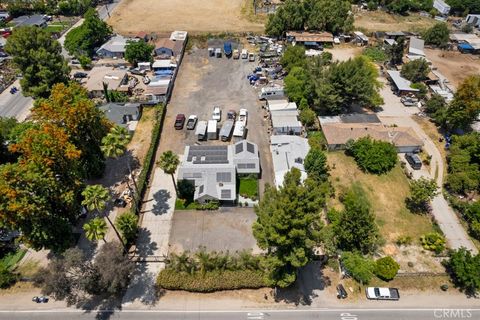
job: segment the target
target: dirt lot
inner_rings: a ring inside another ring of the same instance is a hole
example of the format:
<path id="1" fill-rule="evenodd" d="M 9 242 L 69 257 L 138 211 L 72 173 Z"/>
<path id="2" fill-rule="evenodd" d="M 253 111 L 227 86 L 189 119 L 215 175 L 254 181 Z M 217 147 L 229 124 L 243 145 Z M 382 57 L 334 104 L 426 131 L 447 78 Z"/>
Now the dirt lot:
<path id="1" fill-rule="evenodd" d="M 362 29 L 368 32 L 383 31 L 404 31 L 419 32 L 432 26 L 436 21 L 433 19 L 421 16 L 417 14 L 412 14 L 408 16 L 393 15 L 382 11 L 361 11 L 355 15 L 355 20 L 354 24 L 356 28 Z"/>
<path id="2" fill-rule="evenodd" d="M 333 48 L 329 49 L 325 49 L 326 52 L 328 52 L 332 53 L 332 58 L 333 60 L 344 61 L 355 57 L 361 54 L 364 48 L 363 47 L 359 47 L 347 44 L 341 44 L 343 45 L 334 46 Z"/>
<path id="3" fill-rule="evenodd" d="M 193 49 L 191 54 L 185 56 L 180 67 L 172 97 L 168 106 L 158 153 L 171 150 L 178 154 L 183 154 L 185 145 L 202 144 L 228 144 L 232 142 L 222 142 L 218 140 L 213 140 L 198 142 L 194 130 L 175 130 L 173 126 L 176 114 L 183 113 L 187 117 L 192 114 L 197 115 L 199 120 L 206 120 L 211 119 L 211 114 L 214 106 L 219 106 L 222 111 L 222 124 L 226 117 L 226 113 L 230 108 L 238 112 L 240 108 L 248 109 L 247 139 L 257 144 L 259 148 L 262 171 L 262 177 L 259 182 L 261 193 L 265 183 L 273 184 L 273 170 L 267 131 L 268 122 L 263 118 L 264 112 L 258 99 L 257 91 L 250 86 L 246 78 L 247 74 L 251 73 L 256 64 L 242 60 L 235 60 L 224 58 L 209 58 L 206 49 Z"/>
<path id="4" fill-rule="evenodd" d="M 450 82 L 456 89 L 462 81 L 469 76 L 480 73 L 480 57 L 468 54 L 462 54 L 457 51 L 447 51 L 436 49 L 425 49 L 427 59 L 432 62 L 433 66 L 437 68 Z"/>
<path id="5" fill-rule="evenodd" d="M 191 33 L 218 32 L 248 32 L 246 31 L 260 32 L 264 29 L 263 24 L 252 22 L 245 16 L 247 0 L 231 0 L 227 1 L 221 0 L 125 0 L 118 5 L 108 22 L 115 31 L 122 34 L 135 34 L 141 31 L 150 32 L 161 32 L 177 30 L 185 30 Z"/>
<path id="6" fill-rule="evenodd" d="M 200 211 L 177 211 L 173 217 L 169 243 L 170 247 L 168 252 L 175 252 L 180 253 L 187 250 L 191 252 L 197 251 L 200 246 L 205 246 L 208 251 L 227 251 L 233 252 L 252 248 L 254 253 L 259 253 L 260 249 L 256 246 L 256 241 L 252 234 L 252 225 L 257 217 L 252 208 L 223 208 L 216 212 Z"/>

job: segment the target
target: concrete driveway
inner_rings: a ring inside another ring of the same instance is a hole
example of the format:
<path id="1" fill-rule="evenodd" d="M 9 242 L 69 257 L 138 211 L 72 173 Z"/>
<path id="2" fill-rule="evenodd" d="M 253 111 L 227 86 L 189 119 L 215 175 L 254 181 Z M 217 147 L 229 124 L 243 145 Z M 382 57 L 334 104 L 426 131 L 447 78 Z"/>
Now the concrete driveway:
<path id="1" fill-rule="evenodd" d="M 176 115 L 182 112 L 188 119 L 188 115 L 197 115 L 199 120 L 210 120 L 214 106 L 219 106 L 222 111 L 222 120 L 219 126 L 225 121 L 228 110 L 232 109 L 238 112 L 240 108 L 246 108 L 249 114 L 247 126 L 248 130 L 247 139 L 257 144 L 259 148 L 262 171 L 262 177 L 259 182 L 261 194 L 265 183 L 273 184 L 273 168 L 269 145 L 269 136 L 267 132 L 268 123 L 264 116 L 265 111 L 261 108 L 256 89 L 250 86 L 246 77 L 254 68 L 257 64 L 242 59 L 236 60 L 224 58 L 209 58 L 207 49 L 196 49 L 190 54 L 185 55 L 176 79 L 174 91 L 167 111 L 159 149 L 159 154 L 169 149 L 178 154 L 183 154 L 186 145 L 203 144 L 229 144 L 233 142 L 222 142 L 218 140 L 211 140 L 198 142 L 194 130 L 174 130 L 174 123 Z"/>
<path id="2" fill-rule="evenodd" d="M 440 153 L 433 141 L 428 136 L 423 130 L 418 123 L 413 120 L 411 116 L 420 111 L 417 107 L 406 107 L 400 102 L 400 98 L 393 93 L 385 79 L 380 79 L 386 83 L 380 92 L 385 102 L 382 110 L 377 114 L 382 122 L 387 125 L 391 125 L 395 124 L 399 126 L 411 127 L 424 143 L 423 149 L 432 157 L 430 165 L 430 171 L 422 170 L 415 172 L 413 176 L 416 179 L 425 176 L 431 178 L 436 178 L 437 185 L 442 189 L 443 183 L 444 164 Z M 455 249 L 462 247 L 469 249 L 474 253 L 479 252 L 468 236 L 455 213 L 444 198 L 442 192 L 432 200 L 432 212 L 436 221 L 445 235 L 450 248 Z"/>
<path id="3" fill-rule="evenodd" d="M 184 251 L 196 252 L 201 246 L 206 247 L 207 251 L 228 251 L 232 253 L 236 251 L 247 250 L 253 249 L 254 254 L 260 252 L 252 233 L 252 225 L 256 219 L 256 215 L 252 208 L 233 208 L 222 208 L 218 211 L 176 211 L 173 217 L 169 244 L 170 248 L 170 252 L 180 253 Z"/>

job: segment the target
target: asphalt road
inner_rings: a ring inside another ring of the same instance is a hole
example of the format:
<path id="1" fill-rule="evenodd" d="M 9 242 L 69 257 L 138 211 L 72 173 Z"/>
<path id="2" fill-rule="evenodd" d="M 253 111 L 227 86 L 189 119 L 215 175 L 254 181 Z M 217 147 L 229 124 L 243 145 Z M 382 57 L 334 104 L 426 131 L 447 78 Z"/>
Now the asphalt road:
<path id="1" fill-rule="evenodd" d="M 114 311 L 107 310 L 100 313 L 95 312 L 78 310 L 66 311 L 36 311 L 0 312 L 0 319 L 36 319 L 40 320 L 81 319 L 126 319 L 147 320 L 154 319 L 183 320 L 221 320 L 225 319 L 232 320 L 283 320 L 300 319 L 345 320 L 384 320 L 388 319 L 397 320 L 424 320 L 447 319 L 480 319 L 480 309 L 353 309 L 349 310 L 329 309 L 297 309 L 293 310 L 238 311 L 164 311 L 144 310 L 130 311 L 132 310 Z"/>
<path id="2" fill-rule="evenodd" d="M 15 117 L 19 121 L 24 121 L 27 116 L 28 116 L 30 108 L 33 106 L 33 99 L 29 97 L 24 97 L 21 91 L 21 87 L 18 80 L 9 87 L 3 91 L 0 95 L 0 117 Z M 17 93 L 13 94 L 10 93 L 10 87 L 16 86 L 19 90 Z"/>

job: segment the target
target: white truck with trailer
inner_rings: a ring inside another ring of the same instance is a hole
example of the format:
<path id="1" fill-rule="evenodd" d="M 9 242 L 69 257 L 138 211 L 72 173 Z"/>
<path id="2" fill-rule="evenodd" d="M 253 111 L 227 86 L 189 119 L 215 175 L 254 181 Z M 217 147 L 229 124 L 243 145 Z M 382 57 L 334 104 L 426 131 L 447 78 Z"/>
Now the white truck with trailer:
<path id="1" fill-rule="evenodd" d="M 245 123 L 243 121 L 237 120 L 235 123 L 235 127 L 233 133 L 234 138 L 238 140 L 242 140 L 245 139 L 246 135 L 246 131 L 247 131 Z"/>

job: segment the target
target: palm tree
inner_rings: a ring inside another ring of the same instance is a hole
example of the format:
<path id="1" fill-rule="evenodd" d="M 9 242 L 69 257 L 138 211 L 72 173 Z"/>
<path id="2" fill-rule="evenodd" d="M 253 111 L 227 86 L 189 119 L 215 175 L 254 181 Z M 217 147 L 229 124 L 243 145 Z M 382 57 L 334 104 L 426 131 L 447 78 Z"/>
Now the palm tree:
<path id="1" fill-rule="evenodd" d="M 157 164 L 166 174 L 170 174 L 171 175 L 175 190 L 178 196 L 178 193 L 177 186 L 175 181 L 174 174 L 180 162 L 178 156 L 171 151 L 169 150 L 162 154 Z"/>
<path id="2" fill-rule="evenodd" d="M 110 201 L 111 197 L 108 189 L 100 185 L 88 185 L 82 193 L 84 200 L 82 201 L 82 205 L 86 206 L 89 211 L 97 211 L 98 214 L 105 210 L 107 202 Z M 110 219 L 108 215 L 104 215 L 109 223 L 115 232 L 118 238 L 126 250 L 124 243 L 118 231 Z"/>
<path id="3" fill-rule="evenodd" d="M 129 132 L 124 128 L 117 125 L 111 128 L 109 132 L 102 140 L 101 150 L 106 157 L 116 158 L 124 154 L 126 150 L 126 147 L 130 140 Z"/>
<path id="4" fill-rule="evenodd" d="M 121 156 L 126 152 L 127 146 L 130 141 L 130 135 L 126 129 L 117 125 L 111 128 L 109 132 L 102 140 L 101 149 L 106 158 L 116 158 Z M 128 158 L 126 158 L 126 161 L 129 172 L 132 177 L 134 186 L 135 187 L 134 200 L 135 209 L 136 209 L 137 203 L 138 187 L 136 183 L 135 178 L 132 174 L 129 163 L 128 162 Z M 127 181 L 128 186 L 130 190 L 130 186 Z"/>
<path id="5" fill-rule="evenodd" d="M 97 242 L 99 240 L 104 240 L 105 244 L 106 243 L 105 236 L 107 232 L 107 226 L 106 221 L 102 219 L 97 217 L 93 219 L 92 219 L 88 222 L 84 224 L 83 228 L 85 232 L 85 235 L 87 239 L 93 242 Z"/>
<path id="6" fill-rule="evenodd" d="M 206 251 L 205 247 L 201 247 L 200 249 L 195 255 L 198 265 L 199 272 L 204 276 L 206 272 L 211 270 L 212 264 L 211 254 Z"/>

